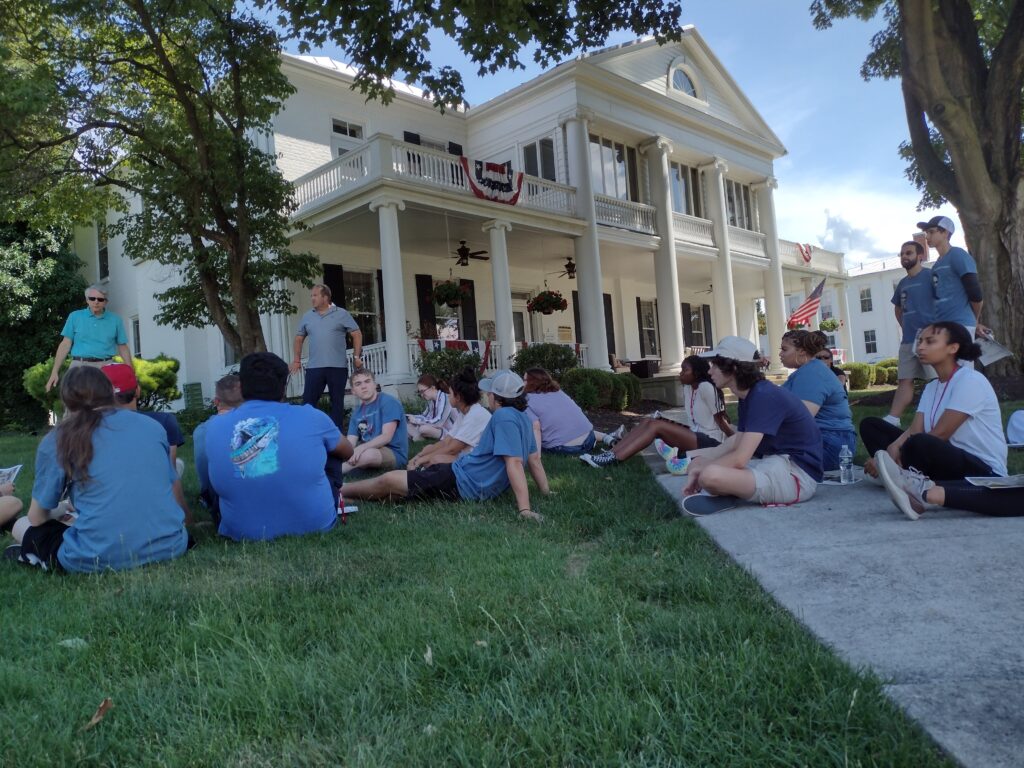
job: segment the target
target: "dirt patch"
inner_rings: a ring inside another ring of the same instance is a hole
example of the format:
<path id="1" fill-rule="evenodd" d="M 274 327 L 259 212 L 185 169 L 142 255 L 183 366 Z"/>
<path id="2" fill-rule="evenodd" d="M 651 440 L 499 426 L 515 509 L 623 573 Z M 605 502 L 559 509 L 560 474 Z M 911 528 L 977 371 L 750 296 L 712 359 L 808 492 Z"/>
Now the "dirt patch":
<path id="1" fill-rule="evenodd" d="M 588 417 L 594 426 L 595 430 L 602 432 L 612 432 L 624 423 L 629 430 L 645 416 L 657 410 L 663 410 L 673 407 L 669 404 L 655 400 L 643 400 L 631 408 L 621 412 L 604 409 L 594 409 L 586 412 Z"/>

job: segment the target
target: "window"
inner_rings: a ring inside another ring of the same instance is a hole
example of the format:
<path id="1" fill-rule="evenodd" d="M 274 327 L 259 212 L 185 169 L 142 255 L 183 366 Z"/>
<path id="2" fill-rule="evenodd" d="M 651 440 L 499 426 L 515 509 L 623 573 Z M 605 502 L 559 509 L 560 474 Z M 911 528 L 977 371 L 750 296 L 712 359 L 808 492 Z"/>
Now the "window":
<path id="1" fill-rule="evenodd" d="M 523 147 L 523 168 L 525 173 L 552 181 L 556 181 L 555 157 L 553 139 L 545 138 L 528 144 Z"/>
<path id="2" fill-rule="evenodd" d="M 704 305 L 693 305 L 690 310 L 691 346 L 705 346 L 704 315 L 703 313 Z"/>
<path id="3" fill-rule="evenodd" d="M 362 272 L 346 269 L 344 273 L 344 305 L 358 325 L 362 333 L 362 338 L 364 346 L 379 342 L 381 338 L 378 325 L 379 321 L 378 294 L 375 272 Z"/>
<path id="4" fill-rule="evenodd" d="M 639 202 L 636 150 L 621 143 L 592 134 L 589 137 L 592 182 L 595 193 L 623 200 Z"/>
<path id="5" fill-rule="evenodd" d="M 109 256 L 108 241 L 105 223 L 98 223 L 97 228 L 98 256 L 98 279 L 104 280 L 109 278 Z"/>
<path id="6" fill-rule="evenodd" d="M 364 131 L 362 126 L 345 120 L 333 119 L 331 142 L 333 156 L 338 157 L 359 146 L 364 138 Z"/>
<path id="7" fill-rule="evenodd" d="M 873 330 L 864 330 L 865 352 L 867 354 L 877 354 L 877 347 L 876 332 Z"/>
<path id="8" fill-rule="evenodd" d="M 697 90 L 693 78 L 682 68 L 678 67 L 672 70 L 672 88 L 676 91 L 684 93 L 694 98 L 698 98 Z"/>
<path id="9" fill-rule="evenodd" d="M 332 130 L 334 134 L 346 136 L 358 140 L 363 139 L 363 129 L 360 125 L 343 120 L 335 119 L 332 122 Z"/>
<path id="10" fill-rule="evenodd" d="M 865 313 L 873 311 L 873 305 L 871 291 L 871 287 L 860 289 L 860 300 L 861 312 Z"/>
<path id="11" fill-rule="evenodd" d="M 443 305 L 435 305 L 436 338 L 446 340 L 456 340 L 461 338 L 461 307 L 450 307 Z M 440 283 L 446 281 L 434 280 L 435 287 Z"/>
<path id="12" fill-rule="evenodd" d="M 132 333 L 132 352 L 134 356 L 141 357 L 141 342 L 140 321 L 138 317 L 134 317 L 131 321 Z"/>
<path id="13" fill-rule="evenodd" d="M 669 173 L 673 208 L 675 212 L 682 213 L 701 218 L 704 217 L 703 197 L 701 193 L 700 173 L 698 169 L 672 161 Z"/>
<path id="14" fill-rule="evenodd" d="M 224 367 L 231 367 L 237 365 L 240 361 L 235 349 L 222 337 L 224 356 Z"/>
<path id="15" fill-rule="evenodd" d="M 823 321 L 834 317 L 834 313 L 831 306 L 822 304 L 820 308 L 821 316 L 821 320 Z"/>
<path id="16" fill-rule="evenodd" d="M 829 349 L 833 349 L 837 348 L 837 341 L 836 337 L 834 333 L 826 333 L 827 341 L 827 345 Z"/>
<path id="17" fill-rule="evenodd" d="M 639 317 L 641 353 L 643 357 L 655 357 L 659 356 L 658 343 L 657 316 L 654 301 L 638 300 L 638 313 Z"/>
<path id="18" fill-rule="evenodd" d="M 728 221 L 731 226 L 754 231 L 754 214 L 751 195 L 749 186 L 726 178 L 725 185 L 726 202 Z"/>

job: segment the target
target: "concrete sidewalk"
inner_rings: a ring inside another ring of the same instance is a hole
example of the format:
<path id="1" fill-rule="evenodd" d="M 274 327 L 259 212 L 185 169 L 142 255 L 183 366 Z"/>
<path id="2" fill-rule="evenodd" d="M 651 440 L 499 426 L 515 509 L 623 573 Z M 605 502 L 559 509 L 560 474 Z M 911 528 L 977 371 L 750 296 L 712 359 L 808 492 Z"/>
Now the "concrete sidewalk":
<path id="1" fill-rule="evenodd" d="M 769 593 L 852 666 L 869 668 L 886 682 L 887 694 L 963 765 L 992 768 L 1024 765 L 1024 518 L 991 518 L 945 510 L 927 513 L 920 521 L 910 522 L 894 507 L 884 489 L 863 480 L 852 486 L 820 486 L 814 498 L 794 507 L 745 506 L 697 520 L 721 547 L 755 576 Z M 686 478 L 659 474 L 658 481 L 677 500 Z M 657 472 L 663 472 L 663 462 L 652 452 L 644 456 Z"/>

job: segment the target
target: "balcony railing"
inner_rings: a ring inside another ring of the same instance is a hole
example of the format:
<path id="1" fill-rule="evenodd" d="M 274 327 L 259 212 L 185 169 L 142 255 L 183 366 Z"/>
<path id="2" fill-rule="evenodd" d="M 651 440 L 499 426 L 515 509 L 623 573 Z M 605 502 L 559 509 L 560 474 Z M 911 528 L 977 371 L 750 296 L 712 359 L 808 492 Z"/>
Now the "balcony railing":
<path id="1" fill-rule="evenodd" d="M 766 238 L 764 234 L 740 228 L 733 226 L 729 226 L 729 235 L 730 249 L 736 252 L 761 257 L 767 257 L 766 246 Z"/>
<path id="2" fill-rule="evenodd" d="M 339 157 L 294 181 L 295 196 L 299 211 L 313 203 L 337 194 L 341 194 L 355 188 L 364 182 L 369 173 L 370 147 L 367 145 Z"/>
<path id="3" fill-rule="evenodd" d="M 655 207 L 648 205 L 596 194 L 594 196 L 597 222 L 601 224 L 647 234 L 656 234 L 655 215 L 656 211 Z"/>
<path id="4" fill-rule="evenodd" d="M 682 241 L 710 247 L 714 247 L 713 223 L 709 220 L 696 217 L 681 213 L 673 213 L 673 226 L 676 239 Z"/>
<path id="5" fill-rule="evenodd" d="M 797 267 L 812 268 L 816 270 L 830 272 L 839 275 L 845 274 L 845 267 L 843 254 L 814 246 L 811 250 L 811 262 L 806 262 L 796 242 L 780 239 L 779 243 L 781 263 L 785 267 Z"/>

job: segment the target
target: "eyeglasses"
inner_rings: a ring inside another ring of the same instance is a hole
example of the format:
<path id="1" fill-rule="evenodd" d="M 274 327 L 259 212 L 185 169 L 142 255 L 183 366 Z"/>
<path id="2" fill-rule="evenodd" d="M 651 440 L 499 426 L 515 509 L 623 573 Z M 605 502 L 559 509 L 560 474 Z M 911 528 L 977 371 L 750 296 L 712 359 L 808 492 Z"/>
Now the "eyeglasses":
<path id="1" fill-rule="evenodd" d="M 417 390 L 417 394 L 422 397 L 424 396 L 426 392 L 428 392 L 430 388 L 418 388 Z"/>
<path id="2" fill-rule="evenodd" d="M 107 302 L 107 298 L 103 297 L 92 296 L 88 296 L 87 299 L 89 301 L 103 303 Z"/>

